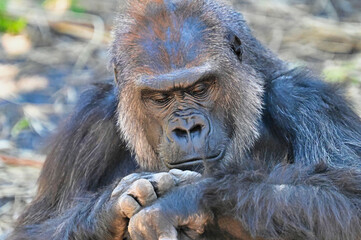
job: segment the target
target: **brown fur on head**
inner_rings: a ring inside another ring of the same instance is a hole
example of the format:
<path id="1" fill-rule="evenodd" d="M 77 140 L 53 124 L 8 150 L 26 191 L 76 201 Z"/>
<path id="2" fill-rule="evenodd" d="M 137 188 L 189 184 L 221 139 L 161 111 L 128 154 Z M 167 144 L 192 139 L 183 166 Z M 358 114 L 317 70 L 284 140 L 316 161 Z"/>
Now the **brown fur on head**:
<path id="1" fill-rule="evenodd" d="M 231 30 L 227 28 L 219 17 L 220 13 L 213 3 L 203 0 L 186 1 L 172 0 L 149 0 L 145 1 L 135 0 L 128 2 L 128 7 L 125 13 L 117 18 L 114 33 L 114 39 L 110 51 L 112 63 L 117 73 L 116 79 L 119 89 L 118 121 L 122 134 L 137 157 L 138 162 L 143 169 L 156 170 L 164 169 L 164 165 L 160 160 L 156 149 L 152 148 L 145 135 L 144 123 L 149 117 L 144 114 L 144 106 L 141 101 L 140 93 L 136 88 L 136 83 L 139 78 L 171 73 L 176 70 L 200 67 L 207 63 L 222 78 L 218 80 L 220 92 L 214 112 L 221 113 L 225 124 L 232 128 L 233 133 L 230 145 L 227 150 L 228 156 L 237 156 L 253 143 L 257 135 L 256 124 L 260 116 L 262 88 L 262 82 L 257 72 L 248 64 L 242 64 L 232 51 L 228 37 Z"/>

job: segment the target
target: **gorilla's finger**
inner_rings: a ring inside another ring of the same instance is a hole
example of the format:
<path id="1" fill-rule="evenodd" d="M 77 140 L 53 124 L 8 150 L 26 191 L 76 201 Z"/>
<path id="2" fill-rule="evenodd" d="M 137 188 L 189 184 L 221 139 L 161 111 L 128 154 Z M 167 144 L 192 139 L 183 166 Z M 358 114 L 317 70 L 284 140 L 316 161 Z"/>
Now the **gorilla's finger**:
<path id="1" fill-rule="evenodd" d="M 172 238 L 168 237 L 160 237 L 159 240 L 177 240 L 177 237 L 170 237 Z"/>
<path id="2" fill-rule="evenodd" d="M 163 239 L 163 240 L 167 239 L 171 240 L 175 240 L 179 239 L 177 237 L 178 233 L 176 228 L 174 226 L 174 221 L 172 224 L 172 221 L 161 214 L 162 213 L 158 211 L 160 210 L 155 209 L 155 210 L 151 212 L 154 216 L 152 219 L 153 221 L 153 225 L 155 225 L 157 234 L 159 237 L 159 239 Z"/>
<path id="3" fill-rule="evenodd" d="M 157 232 L 159 235 L 159 240 L 177 240 L 177 233 L 178 235 L 176 228 L 172 225 L 168 223 L 169 224 L 163 224 L 165 225 L 158 226 Z"/>
<path id="4" fill-rule="evenodd" d="M 171 174 L 164 172 L 160 173 L 159 173 L 152 175 L 152 176 L 149 180 L 153 185 L 158 196 L 161 196 L 175 186 L 175 181 Z"/>
<path id="5" fill-rule="evenodd" d="M 135 240 L 144 240 L 146 239 L 143 235 L 141 231 L 132 231 L 128 226 L 128 231 L 130 235 L 130 239 Z"/>
<path id="6" fill-rule="evenodd" d="M 112 192 L 111 197 L 115 197 L 117 195 L 119 196 L 123 194 L 128 188 L 132 183 L 141 178 L 141 174 L 137 173 L 133 173 L 123 178 L 114 189 Z"/>
<path id="7" fill-rule="evenodd" d="M 141 206 L 139 204 L 133 197 L 126 194 L 123 194 L 118 201 L 118 206 L 117 206 L 123 216 L 123 217 L 130 218 L 135 214 L 141 210 Z"/>
<path id="8" fill-rule="evenodd" d="M 140 178 L 141 174 L 139 173 L 133 173 L 131 174 L 130 174 L 126 176 L 123 178 L 122 178 L 121 182 L 133 182 L 138 179 Z"/>
<path id="9" fill-rule="evenodd" d="M 170 233 L 168 233 L 168 234 L 164 236 L 161 236 L 157 239 L 162 240 L 177 240 L 177 238 L 178 240 L 177 235 L 173 236 L 169 236 Z"/>
<path id="10" fill-rule="evenodd" d="M 154 189 L 153 185 L 148 180 L 144 179 L 139 179 L 132 184 L 128 190 L 127 193 L 132 196 L 139 202 L 141 206 L 145 206 L 157 199 L 157 196 Z"/>
<path id="11" fill-rule="evenodd" d="M 192 183 L 197 181 L 201 179 L 202 175 L 200 173 L 188 170 L 184 171 L 176 169 L 171 169 L 169 172 L 174 178 L 176 182 L 177 185 L 182 185 Z"/>
<path id="12" fill-rule="evenodd" d="M 163 215 L 161 211 L 157 208 L 150 207 L 150 208 L 142 210 L 131 218 L 129 223 L 128 230 L 132 239 L 135 240 L 144 240 L 142 239 L 156 240 L 160 239 L 164 240 L 168 239 L 169 240 L 177 240 L 177 231 L 173 224 Z"/>

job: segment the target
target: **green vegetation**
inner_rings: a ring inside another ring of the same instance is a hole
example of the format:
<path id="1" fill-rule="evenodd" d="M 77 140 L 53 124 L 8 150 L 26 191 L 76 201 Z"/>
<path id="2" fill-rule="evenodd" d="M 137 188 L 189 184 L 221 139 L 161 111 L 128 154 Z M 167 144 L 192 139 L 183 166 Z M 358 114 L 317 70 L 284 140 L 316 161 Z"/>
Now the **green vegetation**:
<path id="1" fill-rule="evenodd" d="M 8 0 L 0 0 L 0 12 L 2 12 L 6 10 L 8 2 Z"/>
<path id="2" fill-rule="evenodd" d="M 26 118 L 23 118 L 19 120 L 14 126 L 11 131 L 11 136 L 15 137 L 21 132 L 24 130 L 29 128 L 30 127 L 30 123 L 29 122 Z"/>
<path id="3" fill-rule="evenodd" d="M 3 32 L 13 34 L 15 35 L 20 33 L 25 29 L 27 25 L 27 21 L 23 18 L 19 18 L 17 19 L 9 16 L 1 12 L 0 13 L 0 32 Z"/>
<path id="4" fill-rule="evenodd" d="M 10 0 L 0 0 L 0 32 L 2 32 L 17 35 L 15 34 L 20 34 L 27 26 L 27 22 L 25 18 L 17 18 L 10 16 L 7 12 L 7 7 Z M 76 13 L 83 13 L 87 11 L 84 8 L 80 6 L 79 1 L 80 0 L 71 0 L 70 3 L 69 10 Z M 46 0 L 41 4 L 45 5 L 56 0 Z"/>
<path id="5" fill-rule="evenodd" d="M 27 25 L 27 21 L 23 18 L 15 18 L 8 15 L 6 11 L 8 2 L 10 0 L 0 0 L 0 32 L 3 32 L 13 34 L 18 34 L 22 32 L 26 27 Z"/>
<path id="6" fill-rule="evenodd" d="M 78 0 L 73 0 L 71 1 L 70 10 L 77 13 L 84 13 L 85 11 L 85 9 L 80 6 L 79 7 Z"/>
<path id="7" fill-rule="evenodd" d="M 331 82 L 346 82 L 344 81 L 358 82 L 357 78 L 354 77 L 352 73 L 356 68 L 356 64 L 353 62 L 346 62 L 339 66 L 333 66 L 327 67 L 323 70 L 323 74 L 325 77 L 325 79 Z"/>

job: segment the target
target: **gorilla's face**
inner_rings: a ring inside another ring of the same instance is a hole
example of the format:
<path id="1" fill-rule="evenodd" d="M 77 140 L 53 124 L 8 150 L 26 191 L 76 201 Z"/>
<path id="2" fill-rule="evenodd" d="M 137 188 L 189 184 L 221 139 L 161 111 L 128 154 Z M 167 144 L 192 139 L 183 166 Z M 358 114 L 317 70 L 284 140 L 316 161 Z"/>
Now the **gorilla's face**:
<path id="1" fill-rule="evenodd" d="M 137 161 L 142 169 L 158 171 L 171 168 L 192 169 L 202 163 L 215 163 L 222 159 L 240 153 L 252 144 L 257 134 L 256 125 L 261 113 L 263 88 L 261 79 L 252 67 L 242 63 L 241 39 L 231 30 L 225 27 L 217 16 L 203 4 L 197 1 L 154 2 L 134 1 L 134 7 L 128 10 L 126 17 L 114 33 L 115 38 L 111 50 L 113 64 L 119 89 L 118 122 L 122 135 L 136 155 Z M 207 11 L 207 15 L 199 14 Z"/>
<path id="2" fill-rule="evenodd" d="M 149 143 L 160 158 L 168 168 L 190 169 L 200 165 L 204 161 L 211 163 L 221 159 L 224 155 L 229 132 L 224 121 L 225 112 L 221 109 L 217 109 L 217 101 L 219 101 L 220 92 L 219 85 L 217 81 L 217 75 L 213 74 L 209 66 L 206 65 L 201 67 L 195 67 L 188 69 L 176 70 L 170 73 L 151 77 L 144 77 L 138 82 L 137 86 L 139 90 L 142 103 L 146 112 L 147 119 L 144 123 L 144 129 L 146 137 Z"/>

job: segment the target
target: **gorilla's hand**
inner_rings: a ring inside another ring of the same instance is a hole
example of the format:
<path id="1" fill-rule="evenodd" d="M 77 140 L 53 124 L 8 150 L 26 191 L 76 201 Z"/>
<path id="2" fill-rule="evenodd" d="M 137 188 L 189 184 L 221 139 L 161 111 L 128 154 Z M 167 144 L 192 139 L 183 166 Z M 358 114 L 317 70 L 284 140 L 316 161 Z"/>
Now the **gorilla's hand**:
<path id="1" fill-rule="evenodd" d="M 160 240 L 195 239 L 204 232 L 204 229 L 207 223 L 211 221 L 213 217 L 211 213 L 199 207 L 199 198 L 201 195 L 199 188 L 193 185 L 177 188 L 164 196 L 152 205 L 142 210 L 130 219 L 128 230 L 132 240 L 140 240 L 144 239 L 149 240 Z"/>
<path id="2" fill-rule="evenodd" d="M 126 231 L 128 220 L 130 218 L 144 207 L 149 205 L 172 188 L 176 186 L 180 186 L 198 181 L 202 176 L 198 173 L 189 171 L 171 170 L 170 172 L 154 173 L 134 173 L 124 177 L 113 191 L 111 197 L 114 203 L 113 209 L 120 217 L 115 224 L 117 229 L 116 231 L 118 236 L 122 237 Z"/>

